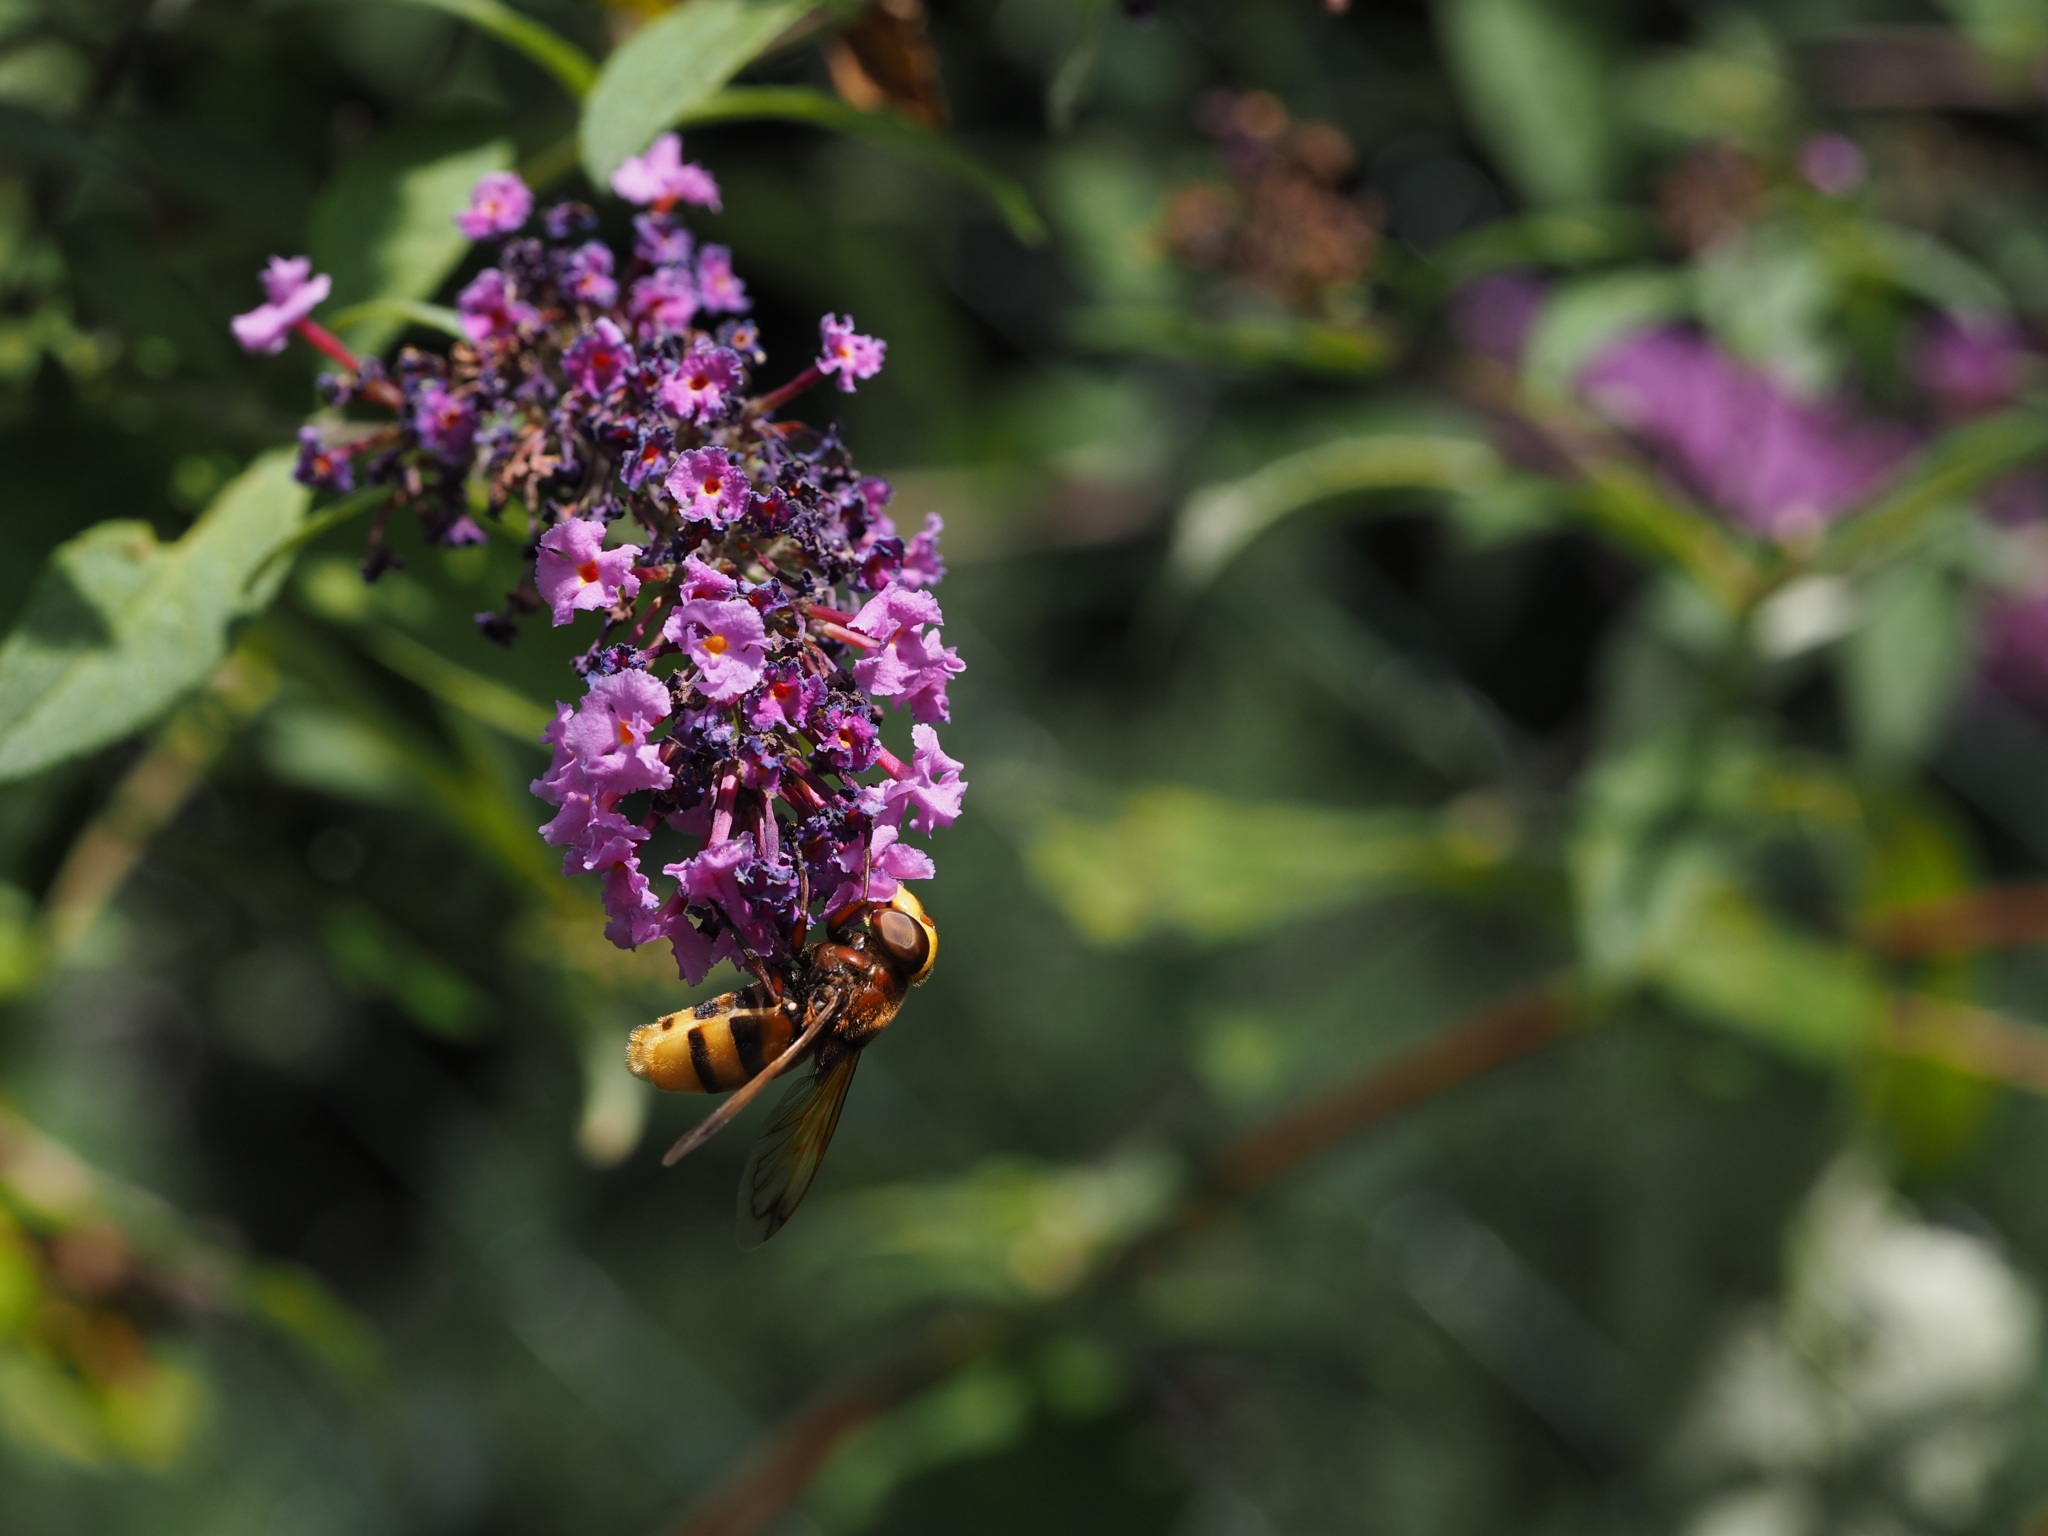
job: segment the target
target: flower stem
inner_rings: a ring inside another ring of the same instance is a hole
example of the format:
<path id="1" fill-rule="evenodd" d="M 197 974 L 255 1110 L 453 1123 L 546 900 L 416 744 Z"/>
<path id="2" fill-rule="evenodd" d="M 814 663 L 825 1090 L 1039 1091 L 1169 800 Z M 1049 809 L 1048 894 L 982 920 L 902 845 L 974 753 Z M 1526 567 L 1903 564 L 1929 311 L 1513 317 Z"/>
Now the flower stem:
<path id="1" fill-rule="evenodd" d="M 825 378 L 823 370 L 815 363 L 780 387 L 748 403 L 743 412 L 744 417 L 751 418 L 768 415 Z"/>
<path id="2" fill-rule="evenodd" d="M 361 363 L 352 350 L 330 331 L 316 321 L 305 319 L 298 322 L 295 329 L 313 347 L 335 361 L 352 374 L 360 372 Z"/>

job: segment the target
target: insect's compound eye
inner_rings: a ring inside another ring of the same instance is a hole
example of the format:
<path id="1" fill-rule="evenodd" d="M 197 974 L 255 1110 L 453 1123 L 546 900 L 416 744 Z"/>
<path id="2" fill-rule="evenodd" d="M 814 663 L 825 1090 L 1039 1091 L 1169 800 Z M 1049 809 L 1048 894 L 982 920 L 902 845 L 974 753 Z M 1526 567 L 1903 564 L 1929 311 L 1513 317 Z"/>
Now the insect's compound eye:
<path id="1" fill-rule="evenodd" d="M 891 909 L 880 913 L 874 920 L 874 929 L 881 943 L 892 959 L 913 977 L 923 970 L 930 953 L 929 939 L 923 926 L 905 913 Z"/>

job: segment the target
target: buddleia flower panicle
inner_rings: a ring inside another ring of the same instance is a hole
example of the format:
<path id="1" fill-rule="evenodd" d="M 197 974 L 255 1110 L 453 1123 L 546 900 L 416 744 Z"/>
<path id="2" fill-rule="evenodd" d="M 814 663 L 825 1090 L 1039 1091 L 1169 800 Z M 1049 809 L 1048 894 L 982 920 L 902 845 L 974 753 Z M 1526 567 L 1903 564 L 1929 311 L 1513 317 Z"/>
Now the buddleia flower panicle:
<path id="1" fill-rule="evenodd" d="M 533 193 L 510 172 L 485 176 L 456 222 L 471 238 L 497 240 L 494 258 L 457 297 L 463 337 L 444 356 L 407 348 L 388 366 L 357 358 L 309 317 L 328 289 L 304 258 L 272 261 L 264 304 L 234 323 L 245 348 L 275 352 L 295 330 L 344 366 L 321 381 L 330 413 L 301 432 L 298 478 L 317 489 L 385 491 L 364 571 L 372 578 L 399 562 L 384 540 L 389 516 L 409 512 L 438 544 L 477 542 L 515 501 L 528 513 L 530 574 L 500 611 L 476 616 L 488 637 L 509 641 L 526 613 L 595 631 L 575 665 L 583 684 L 544 733 L 552 758 L 532 791 L 555 811 L 540 835 L 563 851 L 565 875 L 599 877 L 611 940 L 624 948 L 666 938 L 685 981 L 700 982 L 721 960 L 772 976 L 835 914 L 935 872 L 929 853 L 911 843 L 954 822 L 968 786 L 939 740 L 962 661 L 943 639 L 939 516 L 906 538 L 888 516 L 889 483 L 859 473 L 838 433 L 775 419 L 781 405 L 826 380 L 847 391 L 881 371 L 886 346 L 841 315 L 821 318 L 819 355 L 782 386 L 756 392 L 763 355 L 748 293 L 725 246 L 700 243 L 681 219 L 684 206 L 720 208 L 718 183 L 668 134 L 618 170 L 611 189 L 638 208 L 630 250 L 603 245 L 591 208 L 562 202 L 535 215 Z M 911 718 L 907 760 L 882 741 L 890 710 Z"/>

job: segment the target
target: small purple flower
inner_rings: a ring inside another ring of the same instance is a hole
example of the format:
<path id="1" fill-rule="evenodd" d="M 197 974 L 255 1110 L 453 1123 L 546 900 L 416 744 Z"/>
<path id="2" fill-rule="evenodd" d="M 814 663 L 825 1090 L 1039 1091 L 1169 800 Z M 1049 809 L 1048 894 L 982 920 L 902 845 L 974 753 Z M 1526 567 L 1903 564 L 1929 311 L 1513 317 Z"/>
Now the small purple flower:
<path id="1" fill-rule="evenodd" d="M 623 597 L 633 597 L 641 585 L 631 568 L 641 552 L 637 546 L 624 545 L 608 550 L 602 548 L 605 526 L 596 520 L 568 519 L 543 534 L 536 563 L 536 583 L 542 598 L 552 606 L 554 625 L 567 625 L 577 610 L 609 610 Z"/>
<path id="2" fill-rule="evenodd" d="M 325 274 L 313 274 L 309 257 L 282 258 L 273 256 L 261 276 L 267 300 L 251 311 L 232 317 L 231 330 L 244 351 L 273 355 L 281 352 L 292 330 L 326 299 L 331 289 L 331 278 Z"/>
<path id="3" fill-rule="evenodd" d="M 893 781 L 883 787 L 886 813 L 893 822 L 907 818 L 912 829 L 928 834 L 957 820 L 968 784 L 959 777 L 963 765 L 945 754 L 932 727 L 920 723 L 911 730 L 915 748 L 911 765 L 892 764 Z"/>
<path id="4" fill-rule="evenodd" d="M 570 201 L 557 203 L 548 208 L 543 217 L 543 229 L 548 240 L 557 244 L 564 244 L 579 235 L 587 235 L 597 230 L 598 222 L 595 210 L 583 203 Z"/>
<path id="5" fill-rule="evenodd" d="M 603 903 L 609 920 L 605 929 L 606 937 L 618 948 L 633 949 L 661 934 L 660 903 L 636 859 L 629 859 L 605 868 L 603 875 Z"/>
<path id="6" fill-rule="evenodd" d="M 821 351 L 815 364 L 823 374 L 836 375 L 841 391 L 853 392 L 856 380 L 865 380 L 879 373 L 884 363 L 887 343 L 853 330 L 850 316 L 842 318 L 828 314 L 820 320 Z"/>
<path id="7" fill-rule="evenodd" d="M 680 976 L 686 984 L 694 986 L 703 981 L 721 962 L 744 963 L 744 958 L 729 927 L 720 926 L 714 937 L 707 937 L 690 919 L 679 893 L 663 907 L 660 917 L 660 932 L 670 940 Z"/>
<path id="8" fill-rule="evenodd" d="M 758 325 L 751 319 L 724 322 L 718 329 L 717 338 L 721 344 L 730 347 L 746 361 L 758 367 L 766 362 L 766 353 L 760 346 Z"/>
<path id="9" fill-rule="evenodd" d="M 594 681 L 581 704 L 561 727 L 561 746 L 575 763 L 583 785 L 595 794 L 614 797 L 637 791 L 667 789 L 672 781 L 671 771 L 662 764 L 650 734 L 669 714 L 670 703 L 668 689 L 646 671 L 630 669 Z"/>
<path id="10" fill-rule="evenodd" d="M 742 600 L 695 599 L 681 603 L 664 624 L 663 637 L 682 647 L 696 668 L 695 686 L 713 703 L 730 704 L 758 685 L 768 656 L 766 628 L 753 606 Z"/>
<path id="11" fill-rule="evenodd" d="M 672 465 L 673 433 L 667 426 L 653 425 L 644 429 L 634 447 L 621 464 L 621 478 L 627 487 L 636 490 L 651 478 L 659 481 L 666 477 Z"/>
<path id="12" fill-rule="evenodd" d="M 891 824 L 876 825 L 866 839 L 842 846 L 832 864 L 842 878 L 826 899 L 825 911 L 838 911 L 861 901 L 888 901 L 894 897 L 903 881 L 932 878 L 936 868 L 927 854 L 900 841 L 900 830 Z"/>
<path id="13" fill-rule="evenodd" d="M 564 371 L 574 386 L 592 397 L 606 397 L 619 385 L 634 362 L 632 349 L 624 334 L 613 321 L 605 317 L 580 336 L 563 356 Z"/>
<path id="14" fill-rule="evenodd" d="M 466 513 L 456 517 L 440 535 L 439 542 L 443 547 L 456 548 L 481 546 L 488 542 L 488 536 L 480 525 Z"/>
<path id="15" fill-rule="evenodd" d="M 591 241 L 571 252 L 562 261 L 560 282 L 564 294 L 575 302 L 599 309 L 610 308 L 616 301 L 619 287 L 613 276 L 614 259 L 611 250 L 601 242 Z"/>
<path id="16" fill-rule="evenodd" d="M 557 815 L 540 829 L 545 842 L 564 849 L 564 875 L 595 872 L 635 859 L 638 846 L 650 836 L 646 828 L 603 802 L 604 798 L 579 781 L 573 781 L 560 792 Z"/>
<path id="17" fill-rule="evenodd" d="M 629 310 L 647 333 L 654 335 L 679 334 L 688 329 L 701 304 L 691 274 L 682 267 L 662 267 L 633 283 L 630 295 Z"/>
<path id="18" fill-rule="evenodd" d="M 628 202 L 665 210 L 680 201 L 720 211 L 720 193 L 714 178 L 700 166 L 681 158 L 682 143 L 678 134 L 666 133 L 657 138 L 645 154 L 627 159 L 612 176 L 611 190 Z"/>
<path id="19" fill-rule="evenodd" d="M 471 399 L 450 389 L 441 380 L 430 380 L 414 397 L 412 405 L 412 423 L 423 447 L 450 464 L 467 463 L 472 451 L 476 427 L 475 407 Z"/>
<path id="20" fill-rule="evenodd" d="M 703 308 L 716 313 L 744 313 L 750 309 L 751 303 L 744 284 L 734 273 L 730 248 L 720 245 L 706 245 L 698 255 L 695 268 L 697 288 Z"/>
<path id="21" fill-rule="evenodd" d="M 454 218 L 464 236 L 472 241 L 516 232 L 526 221 L 533 207 L 533 194 L 519 176 L 511 172 L 493 172 L 482 177 L 473 189 L 469 207 Z"/>
<path id="22" fill-rule="evenodd" d="M 816 757 L 822 765 L 844 777 L 865 772 L 879 759 L 880 747 L 875 724 L 864 711 L 837 701 L 829 701 L 811 711 L 806 728 L 816 744 Z"/>
<path id="23" fill-rule="evenodd" d="M 801 730 L 807 717 L 823 696 L 825 686 L 818 679 L 801 675 L 794 663 L 774 663 L 765 669 L 763 680 L 750 699 L 747 714 L 748 724 L 757 732 Z"/>
<path id="24" fill-rule="evenodd" d="M 457 296 L 457 305 L 464 333 L 473 341 L 480 342 L 516 335 L 522 326 L 539 318 L 533 307 L 517 299 L 504 272 L 496 268 L 485 268 Z"/>
<path id="25" fill-rule="evenodd" d="M 936 512 L 929 512 L 926 518 L 924 529 L 909 541 L 900 569 L 899 580 L 902 585 L 913 590 L 935 585 L 945 577 L 947 567 L 937 551 L 944 525 L 942 517 Z"/>
<path id="26" fill-rule="evenodd" d="M 1980 414 L 2009 404 L 2023 388 L 2028 357 L 2024 337 L 2010 320 L 1996 316 L 1967 316 L 1945 313 L 1934 316 L 1917 336 L 1907 361 L 1912 378 L 1957 414 Z"/>
<path id="27" fill-rule="evenodd" d="M 965 665 L 954 650 L 942 646 L 935 627 L 943 622 L 938 602 L 927 592 L 913 590 L 898 582 L 871 599 L 852 620 L 851 629 L 883 642 L 882 646 L 854 663 L 857 684 L 876 698 L 894 698 L 920 722 L 928 724 L 950 719 L 947 687 L 951 677 L 963 671 Z M 923 626 L 935 626 L 930 635 Z"/>
<path id="28" fill-rule="evenodd" d="M 735 596 L 738 590 L 737 581 L 692 555 L 686 558 L 682 575 L 680 595 L 685 600 L 709 599 L 722 600 Z"/>
<path id="29" fill-rule="evenodd" d="M 709 523 L 720 530 L 747 511 L 751 494 L 751 482 L 723 448 L 708 448 L 683 452 L 666 478 L 665 487 L 686 520 Z"/>
<path id="30" fill-rule="evenodd" d="M 690 261 L 694 248 L 694 237 L 688 229 L 661 213 L 643 213 L 635 217 L 634 224 L 636 234 L 635 254 L 652 267 L 680 266 Z"/>
<path id="31" fill-rule="evenodd" d="M 701 345 L 693 349 L 675 370 L 664 377 L 658 392 L 662 404 L 684 422 L 713 423 L 724 416 L 731 394 L 739 388 L 742 375 L 739 356 L 728 348 Z"/>
<path id="32" fill-rule="evenodd" d="M 1807 138 L 1798 152 L 1798 165 L 1801 176 L 1812 187 L 1827 197 L 1844 198 L 1863 184 L 1867 171 L 1867 162 L 1863 152 L 1855 142 L 1838 133 L 1824 133 Z"/>
<path id="33" fill-rule="evenodd" d="M 315 427 L 303 426 L 298 433 L 299 453 L 294 477 L 301 483 L 311 487 L 345 493 L 353 489 L 355 484 L 353 455 L 346 447 L 329 445 Z"/>

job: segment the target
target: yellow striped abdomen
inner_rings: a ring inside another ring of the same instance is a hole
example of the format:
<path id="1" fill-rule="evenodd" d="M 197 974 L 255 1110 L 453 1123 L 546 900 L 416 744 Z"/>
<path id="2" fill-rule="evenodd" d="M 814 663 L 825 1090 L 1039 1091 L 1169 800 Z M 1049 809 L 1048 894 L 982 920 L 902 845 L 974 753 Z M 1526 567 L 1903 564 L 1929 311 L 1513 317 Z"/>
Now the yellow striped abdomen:
<path id="1" fill-rule="evenodd" d="M 687 1093 L 721 1093 L 738 1087 L 763 1071 L 798 1035 L 797 1021 L 786 1010 L 770 1003 L 751 989 L 710 999 L 692 1009 L 669 1014 L 634 1030 L 628 1041 L 627 1061 L 630 1071 L 665 1091 Z"/>

